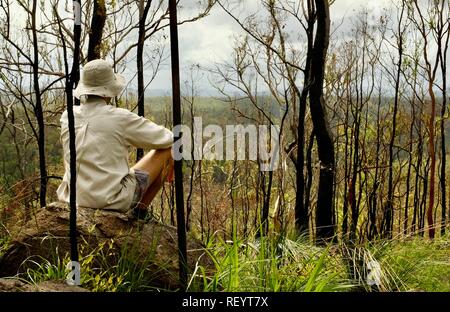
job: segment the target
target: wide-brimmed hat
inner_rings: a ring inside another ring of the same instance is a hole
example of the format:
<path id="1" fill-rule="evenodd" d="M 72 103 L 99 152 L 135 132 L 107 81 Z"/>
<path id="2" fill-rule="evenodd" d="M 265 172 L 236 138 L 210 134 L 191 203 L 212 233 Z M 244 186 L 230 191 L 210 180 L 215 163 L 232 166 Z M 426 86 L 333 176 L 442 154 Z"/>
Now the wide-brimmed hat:
<path id="1" fill-rule="evenodd" d="M 95 95 L 103 97 L 117 97 L 126 86 L 126 80 L 122 75 L 114 73 L 112 67 L 107 61 L 100 59 L 96 59 L 85 64 L 82 70 L 81 78 L 76 88 L 73 93 L 75 97 L 79 99 L 83 95 Z"/>

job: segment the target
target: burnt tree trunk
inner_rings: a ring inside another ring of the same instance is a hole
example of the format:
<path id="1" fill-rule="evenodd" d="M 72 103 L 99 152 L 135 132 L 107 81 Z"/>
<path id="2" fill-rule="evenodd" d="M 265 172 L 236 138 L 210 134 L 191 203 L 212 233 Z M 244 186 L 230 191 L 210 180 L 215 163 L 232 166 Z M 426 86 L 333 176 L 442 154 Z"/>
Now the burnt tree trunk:
<path id="1" fill-rule="evenodd" d="M 445 114 L 447 110 L 447 58 L 450 35 L 450 21 L 445 21 L 444 6 L 445 1 L 441 2 L 441 6 L 438 23 L 439 35 L 441 39 L 438 42 L 438 50 L 442 80 L 441 89 L 442 95 L 441 118 L 440 122 L 441 142 L 441 156 L 440 179 L 441 192 L 442 196 L 441 207 L 441 236 L 445 235 L 447 221 L 446 216 L 447 203 L 446 196 L 446 159 L 445 124 Z M 449 5 L 447 12 L 448 13 L 450 9 Z"/>
<path id="2" fill-rule="evenodd" d="M 308 226 L 309 222 L 309 210 L 305 202 L 310 200 L 305 197 L 304 155 L 305 131 L 305 119 L 308 91 L 309 90 L 310 78 L 311 62 L 313 43 L 314 15 L 311 0 L 308 0 L 307 4 L 308 6 L 308 18 L 307 39 L 308 45 L 304 77 L 304 84 L 299 101 L 299 108 L 297 132 L 297 151 L 296 174 L 296 183 L 297 187 L 296 192 L 295 215 L 295 222 L 298 233 L 308 232 L 309 228 Z"/>
<path id="3" fill-rule="evenodd" d="M 37 35 L 36 15 L 37 5 L 37 0 L 33 0 L 33 3 L 31 15 L 31 23 L 33 42 L 33 83 L 35 98 L 34 110 L 38 125 L 38 146 L 39 158 L 40 180 L 40 186 L 39 199 L 41 208 L 46 206 L 47 180 L 46 156 L 45 154 L 45 127 L 44 120 L 41 97 L 41 92 L 39 82 L 39 51 Z"/>
<path id="4" fill-rule="evenodd" d="M 397 41 L 398 49 L 398 53 L 399 59 L 398 59 L 396 75 L 395 82 L 395 94 L 394 99 L 392 131 L 389 144 L 389 156 L 388 187 L 388 196 L 386 205 L 384 213 L 384 217 L 383 224 L 386 226 L 383 230 L 382 235 L 387 238 L 392 238 L 393 222 L 393 213 L 394 209 L 393 204 L 394 195 L 393 176 L 393 161 L 394 163 L 393 154 L 397 124 L 397 118 L 399 101 L 399 97 L 400 79 L 402 63 L 403 53 L 403 35 L 399 29 L 399 36 Z M 403 7 L 399 23 L 399 28 L 403 17 L 404 7 Z"/>
<path id="5" fill-rule="evenodd" d="M 335 233 L 335 226 L 333 223 L 333 185 L 335 170 L 335 164 L 334 147 L 331 133 L 326 115 L 325 101 L 323 95 L 323 87 L 325 67 L 327 51 L 329 43 L 330 27 L 329 5 L 328 0 L 315 0 L 317 23 L 317 28 L 315 37 L 311 62 L 310 106 L 311 115 L 318 147 L 318 155 L 320 162 L 320 173 L 317 205 L 316 212 L 316 239 L 319 241 L 332 239 Z"/>
<path id="6" fill-rule="evenodd" d="M 138 33 L 137 56 L 137 68 L 138 90 L 138 100 L 137 104 L 139 116 L 145 116 L 145 111 L 144 104 L 145 98 L 143 66 L 143 55 L 145 39 L 145 23 L 152 1 L 153 0 L 148 0 L 144 8 L 144 0 L 140 0 L 139 5 L 139 29 Z M 136 161 L 139 161 L 143 157 L 144 153 L 143 149 L 137 148 Z"/>
<path id="7" fill-rule="evenodd" d="M 104 27 L 106 19 L 106 9 L 104 0 L 95 0 L 94 5 L 91 23 L 89 36 L 88 55 L 88 62 L 95 59 L 99 59 L 101 56 L 101 43 L 103 32 Z"/>

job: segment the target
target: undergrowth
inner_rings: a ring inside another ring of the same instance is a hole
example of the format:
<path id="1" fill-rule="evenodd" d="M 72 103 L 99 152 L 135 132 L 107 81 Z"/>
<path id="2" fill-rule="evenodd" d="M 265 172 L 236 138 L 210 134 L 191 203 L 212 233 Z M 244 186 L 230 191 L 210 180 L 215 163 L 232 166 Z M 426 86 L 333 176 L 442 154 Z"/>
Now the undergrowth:
<path id="1" fill-rule="evenodd" d="M 250 240 L 237 239 L 227 240 L 216 237 L 206 243 L 205 254 L 201 257 L 208 257 L 212 265 L 208 267 L 201 265 L 199 260 L 189 276 L 188 290 L 209 292 L 220 291 L 251 291 L 266 292 L 295 291 L 306 292 L 337 291 L 450 291 L 450 240 L 448 235 L 431 241 L 420 238 L 412 238 L 405 240 L 383 240 L 370 242 L 358 246 L 342 244 L 331 244 L 322 247 L 316 246 L 301 237 L 295 241 L 280 236 L 266 237 Z M 161 272 L 167 273 L 167 268 L 155 266 L 153 260 L 155 256 L 154 249 L 143 259 L 137 253 L 135 246 L 129 245 L 117 252 L 112 239 L 99 244 L 94 248 L 88 248 L 87 242 L 80 242 L 81 286 L 92 291 L 168 291 L 157 284 Z M 27 268 L 20 278 L 34 284 L 48 280 L 63 280 L 67 274 L 66 265 L 69 261 L 68 255 L 60 258 L 56 249 L 55 254 L 51 260 L 31 256 L 24 264 Z M 8 240 L 4 237 L 0 242 L 0 252 L 5 249 Z M 176 276 L 178 272 L 171 272 Z"/>

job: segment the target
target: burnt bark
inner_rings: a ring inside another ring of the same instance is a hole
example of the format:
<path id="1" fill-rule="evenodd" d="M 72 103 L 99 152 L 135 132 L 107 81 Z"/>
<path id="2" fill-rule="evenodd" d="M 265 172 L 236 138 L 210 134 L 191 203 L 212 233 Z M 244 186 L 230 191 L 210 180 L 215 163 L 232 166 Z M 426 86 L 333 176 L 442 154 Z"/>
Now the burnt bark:
<path id="1" fill-rule="evenodd" d="M 397 40 L 398 58 L 395 82 L 395 92 L 394 99 L 393 116 L 392 131 L 390 140 L 389 145 L 389 164 L 388 177 L 388 195 L 387 202 L 385 208 L 384 215 L 384 219 L 385 229 L 383 229 L 382 235 L 387 238 L 392 238 L 393 222 L 393 213 L 394 209 L 393 204 L 394 193 L 393 178 L 393 161 L 394 163 L 393 154 L 394 146 L 396 134 L 397 122 L 397 118 L 399 102 L 399 97 L 400 79 L 403 55 L 403 34 L 399 28 L 399 32 Z M 404 11 L 404 5 L 402 9 L 398 28 L 399 26 L 400 29 Z"/>
<path id="2" fill-rule="evenodd" d="M 33 61 L 32 65 L 33 73 L 33 85 L 35 96 L 34 112 L 38 123 L 38 143 L 39 159 L 40 181 L 39 203 L 41 207 L 46 207 L 47 181 L 47 170 L 46 165 L 45 142 L 45 128 L 40 87 L 39 80 L 39 51 L 37 35 L 36 15 L 37 5 L 37 0 L 33 0 L 33 3 L 31 15 L 31 22 L 33 42 Z"/>
<path id="3" fill-rule="evenodd" d="M 104 27 L 106 19 L 106 11 L 105 0 L 95 0 L 94 5 L 91 23 L 89 36 L 88 55 L 88 61 L 101 58 L 101 44 L 103 32 Z"/>
<path id="4" fill-rule="evenodd" d="M 308 45 L 304 76 L 304 85 L 300 96 L 299 103 L 298 123 L 297 130 L 297 144 L 296 179 L 296 183 L 297 187 L 296 192 L 295 215 L 295 220 L 296 228 L 299 233 L 308 232 L 309 216 L 309 209 L 304 201 L 310 200 L 305 195 L 305 187 L 304 164 L 304 154 L 305 132 L 305 118 L 310 78 L 311 63 L 313 44 L 314 14 L 313 15 L 312 1 L 308 0 L 307 4 L 308 6 L 308 18 L 307 39 Z"/>
<path id="5" fill-rule="evenodd" d="M 330 24 L 329 5 L 328 0 L 315 0 L 317 21 L 317 26 L 311 62 L 310 106 L 311 115 L 318 147 L 318 155 L 320 162 L 320 173 L 317 205 L 316 212 L 316 241 L 331 240 L 335 233 L 335 226 L 333 223 L 333 185 L 335 170 L 335 165 L 334 146 L 328 120 L 326 114 L 325 101 L 323 95 L 323 87 L 326 59 L 329 42 L 330 30 Z"/>
<path id="6" fill-rule="evenodd" d="M 137 50 L 137 57 L 136 55 L 137 62 L 137 68 L 138 90 L 138 100 L 137 104 L 138 110 L 138 116 L 145 116 L 145 94 L 143 68 L 143 55 L 145 39 L 146 30 L 145 29 L 145 23 L 152 1 L 153 0 L 148 0 L 144 8 L 144 0 L 140 0 L 139 7 L 140 18 L 139 21 L 138 39 Z M 144 153 L 143 149 L 137 148 L 136 160 L 139 161 L 143 157 Z"/>

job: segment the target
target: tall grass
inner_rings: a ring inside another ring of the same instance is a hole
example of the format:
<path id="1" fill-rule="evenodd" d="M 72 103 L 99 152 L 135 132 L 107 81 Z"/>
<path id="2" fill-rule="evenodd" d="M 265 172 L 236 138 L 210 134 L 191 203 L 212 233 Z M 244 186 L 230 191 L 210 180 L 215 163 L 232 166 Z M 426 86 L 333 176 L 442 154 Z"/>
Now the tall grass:
<path id="1" fill-rule="evenodd" d="M 354 284 L 359 286 L 355 289 L 366 291 L 440 291 L 446 292 L 450 291 L 450 236 L 448 235 L 430 240 L 414 236 L 403 239 L 378 240 L 364 243 L 356 246 L 348 246 L 341 244 L 342 253 L 346 259 L 348 273 Z M 379 284 L 375 286 L 366 284 L 368 275 L 367 264 L 375 262 L 379 265 L 378 280 Z"/>
<path id="2" fill-rule="evenodd" d="M 190 275 L 188 290 L 210 292 L 219 291 L 272 292 L 289 291 L 311 292 L 334 291 L 450 291 L 450 240 L 448 235 L 432 241 L 416 238 L 401 241 L 397 240 L 374 241 L 359 245 L 333 244 L 322 247 L 315 246 L 306 239 L 291 240 L 281 236 L 271 236 L 245 240 L 234 236 L 232 240 L 225 240 L 217 235 L 206 243 L 206 253 L 202 256 L 211 258 L 212 268 L 197 264 Z M 82 269 L 81 286 L 92 291 L 167 291 L 156 284 L 162 272 L 167 274 L 168 267 L 158 267 L 154 265 L 155 249 L 151 248 L 147 256 L 143 259 L 136 245 L 127 245 L 118 251 L 114 248 L 114 239 L 99 244 L 92 250 L 85 241 L 80 244 L 80 261 Z M 67 273 L 65 265 L 69 260 L 67 255 L 61 259 L 57 256 L 50 260 L 34 257 L 27 260 L 27 270 L 20 277 L 34 284 L 47 280 L 64 279 Z M 370 269 L 367 263 L 377 263 L 379 267 L 375 275 L 376 285 L 369 285 Z M 178 272 L 171 272 L 176 276 Z"/>
<path id="3" fill-rule="evenodd" d="M 303 240 L 294 241 L 281 237 L 262 237 L 253 241 L 239 239 L 235 237 L 229 242 L 218 237 L 210 241 L 206 247 L 207 253 L 214 263 L 214 273 L 210 275 L 204 267 L 197 266 L 192 276 L 189 290 L 196 291 L 257 291 L 261 292 L 298 291 L 345 291 L 351 287 L 347 280 L 343 264 L 340 259 L 332 254 L 329 248 L 319 248 Z"/>
<path id="4" fill-rule="evenodd" d="M 125 245 L 118 252 L 113 238 L 100 243 L 92 250 L 86 240 L 80 243 L 81 286 L 94 292 L 135 291 L 139 291 L 160 290 L 153 285 L 153 280 L 158 279 L 158 274 L 163 268 L 157 269 L 151 265 L 154 255 L 153 249 L 146 257 L 138 259 L 138 250 L 136 246 Z M 49 280 L 61 280 L 65 279 L 68 273 L 66 265 L 70 260 L 67 253 L 62 259 L 58 255 L 57 249 L 51 260 L 40 257 L 31 257 L 22 264 L 26 268 L 25 273 L 20 275 L 19 277 L 33 284 Z"/>
<path id="5" fill-rule="evenodd" d="M 450 292 L 450 235 L 448 235 L 432 240 L 428 240 L 421 237 L 414 237 L 401 241 L 390 240 L 384 243 L 383 248 L 378 248 L 383 264 L 392 272 L 391 281 L 397 281 L 397 287 L 399 291 L 429 291 Z"/>

